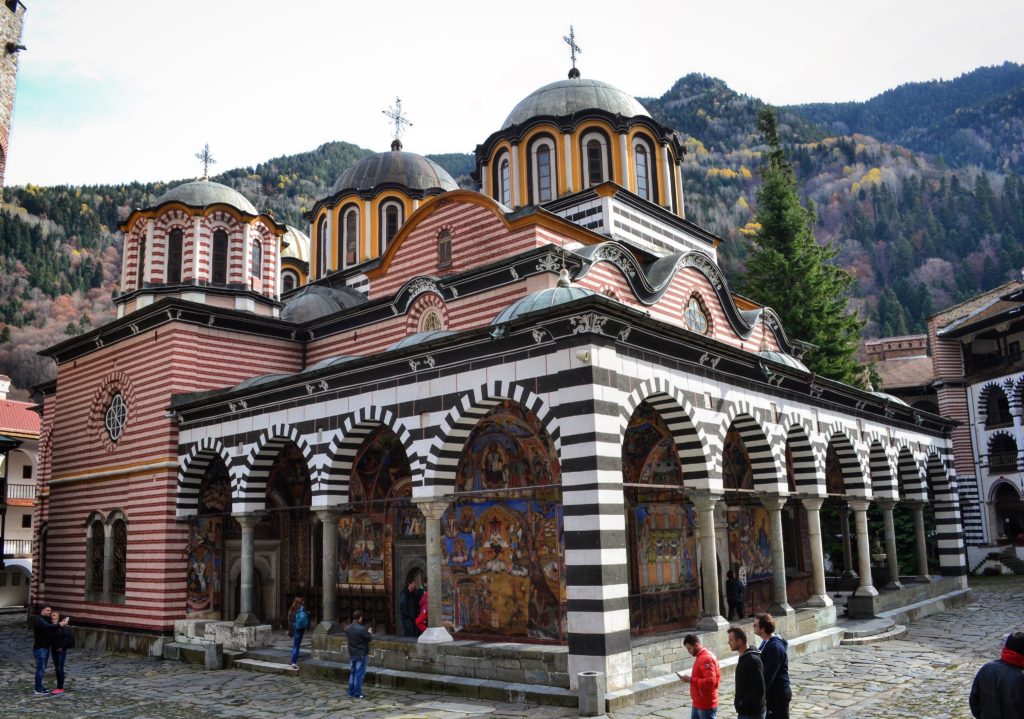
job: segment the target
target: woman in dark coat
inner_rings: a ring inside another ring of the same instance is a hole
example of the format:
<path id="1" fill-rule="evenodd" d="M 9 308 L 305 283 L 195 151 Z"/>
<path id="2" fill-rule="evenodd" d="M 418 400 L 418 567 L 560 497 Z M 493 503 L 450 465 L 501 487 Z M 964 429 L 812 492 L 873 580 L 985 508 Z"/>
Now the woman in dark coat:
<path id="1" fill-rule="evenodd" d="M 65 673 L 65 665 L 68 649 L 74 645 L 74 637 L 71 629 L 67 627 L 67 621 L 61 624 L 59 612 L 52 610 L 51 621 L 56 627 L 52 635 L 51 653 L 57 681 L 57 686 L 51 693 L 56 696 L 64 693 Z"/>

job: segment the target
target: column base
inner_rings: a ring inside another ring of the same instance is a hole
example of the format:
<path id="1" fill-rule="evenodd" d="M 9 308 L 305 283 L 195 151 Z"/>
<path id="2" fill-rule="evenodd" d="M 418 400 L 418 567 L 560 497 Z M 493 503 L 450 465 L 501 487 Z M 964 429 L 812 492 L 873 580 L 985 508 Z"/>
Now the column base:
<path id="1" fill-rule="evenodd" d="M 833 600 L 827 595 L 811 595 L 806 602 L 806 606 L 820 608 L 834 606 Z"/>
<path id="2" fill-rule="evenodd" d="M 847 604 L 847 616 L 853 619 L 865 619 L 877 617 L 881 607 L 881 603 L 878 596 L 855 596 L 848 597 Z"/>
<path id="3" fill-rule="evenodd" d="M 794 608 L 787 603 L 778 603 L 774 604 L 769 607 L 769 613 L 773 615 L 773 617 L 787 616 L 795 613 Z"/>
<path id="4" fill-rule="evenodd" d="M 843 578 L 860 578 L 857 572 L 853 570 L 844 570 L 840 576 Z"/>
<path id="5" fill-rule="evenodd" d="M 921 583 L 931 583 L 933 580 L 931 576 L 927 575 L 918 575 L 915 579 L 916 582 Z"/>
<path id="6" fill-rule="evenodd" d="M 344 629 L 341 623 L 335 620 L 324 620 L 317 625 L 314 631 L 315 634 L 320 635 L 333 635 L 343 633 Z"/>
<path id="7" fill-rule="evenodd" d="M 898 581 L 892 581 L 884 586 L 884 589 L 889 590 L 899 590 L 903 589 L 903 584 Z"/>
<path id="8" fill-rule="evenodd" d="M 854 592 L 853 596 L 858 597 L 875 597 L 879 594 L 877 589 L 872 585 L 861 585 Z"/>
<path id="9" fill-rule="evenodd" d="M 241 626 L 256 626 L 262 624 L 255 614 L 251 612 L 247 612 L 245 613 L 241 613 L 235 618 L 234 623 Z"/>
<path id="10" fill-rule="evenodd" d="M 696 627 L 699 630 L 707 632 L 718 632 L 728 628 L 731 624 L 721 615 L 707 615 L 698 620 Z"/>
<path id="11" fill-rule="evenodd" d="M 445 643 L 453 641 L 453 637 L 448 632 L 445 627 L 430 627 L 421 634 L 417 640 L 418 643 L 427 644 L 436 644 Z"/>

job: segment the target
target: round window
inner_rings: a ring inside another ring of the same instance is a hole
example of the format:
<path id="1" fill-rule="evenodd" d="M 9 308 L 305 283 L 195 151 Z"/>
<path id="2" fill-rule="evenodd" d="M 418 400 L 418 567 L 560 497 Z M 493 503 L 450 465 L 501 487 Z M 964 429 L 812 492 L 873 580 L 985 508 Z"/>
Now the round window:
<path id="1" fill-rule="evenodd" d="M 127 405 L 122 395 L 118 392 L 112 398 L 105 415 L 105 425 L 108 435 L 113 442 L 117 442 L 124 430 L 126 425 L 128 410 Z"/>
<path id="2" fill-rule="evenodd" d="M 690 299 L 685 312 L 685 323 L 688 330 L 702 334 L 707 334 L 708 330 L 708 321 L 696 297 Z"/>

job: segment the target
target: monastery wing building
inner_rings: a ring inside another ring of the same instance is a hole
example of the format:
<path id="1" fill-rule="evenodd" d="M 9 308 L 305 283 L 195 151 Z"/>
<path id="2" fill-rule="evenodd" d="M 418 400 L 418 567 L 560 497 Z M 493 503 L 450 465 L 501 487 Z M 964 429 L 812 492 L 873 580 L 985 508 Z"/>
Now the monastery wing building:
<path id="1" fill-rule="evenodd" d="M 654 648 L 689 629 L 720 637 L 727 625 L 722 597 L 726 571 L 746 579 L 748 611 L 770 610 L 786 621 L 806 616 L 816 628 L 836 621 L 826 575 L 854 575 L 850 614 L 871 617 L 902 581 L 898 562 L 966 583 L 949 422 L 892 398 L 815 376 L 798 359 L 807 346 L 787 335 L 774 311 L 733 294 L 717 262 L 718 237 L 685 219 L 680 140 L 627 93 L 577 74 L 534 91 L 475 152 L 479 192 L 462 190 L 440 166 L 396 144 L 353 165 L 309 212 L 310 238 L 260 212 L 240 193 L 207 179 L 181 185 L 124 222 L 124 267 L 118 320 L 48 349 L 59 370 L 43 401 L 34 600 L 59 606 L 112 645 L 129 647 L 201 621 L 221 624 L 243 644 L 258 641 L 261 626 L 281 627 L 292 596 L 304 595 L 318 624 L 313 647 L 328 654 L 338 646 L 337 629 L 359 608 L 382 635 L 401 635 L 397 596 L 411 576 L 427 578 L 432 650 L 455 652 L 463 639 L 547 648 L 562 663 L 550 682 L 574 688 L 578 671 L 603 671 L 612 690 L 657 673 Z M 916 542 L 900 557 L 892 517 L 902 512 L 916 521 Z M 868 509 L 879 507 L 885 530 L 869 537 Z"/>

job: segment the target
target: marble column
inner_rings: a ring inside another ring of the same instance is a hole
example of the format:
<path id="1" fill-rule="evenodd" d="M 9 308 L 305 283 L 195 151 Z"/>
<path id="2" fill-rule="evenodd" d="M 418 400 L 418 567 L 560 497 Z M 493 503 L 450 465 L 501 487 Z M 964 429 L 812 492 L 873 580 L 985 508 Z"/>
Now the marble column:
<path id="1" fill-rule="evenodd" d="M 772 604 L 769 610 L 776 617 L 789 615 L 794 613 L 792 606 L 788 603 L 786 579 L 786 570 L 782 521 L 781 512 L 787 498 L 777 494 L 765 494 L 760 496 L 761 503 L 768 510 L 770 527 L 770 546 L 772 561 Z"/>
<path id="2" fill-rule="evenodd" d="M 853 569 L 853 565 L 851 541 L 850 536 L 849 513 L 849 505 L 845 503 L 838 509 L 842 538 L 842 545 L 843 561 L 844 565 L 842 575 L 844 577 L 858 577 L 857 573 Z"/>
<path id="3" fill-rule="evenodd" d="M 860 586 L 854 591 L 854 596 L 870 597 L 877 596 L 878 592 L 872 583 L 870 550 L 868 530 L 867 513 L 870 502 L 866 499 L 852 499 L 848 501 L 854 513 L 855 527 L 857 544 L 858 566 L 860 578 Z"/>
<path id="4" fill-rule="evenodd" d="M 915 502 L 911 504 L 913 511 L 915 536 L 916 542 L 918 565 L 918 574 L 915 581 L 922 582 L 930 582 L 932 581 L 928 571 L 928 560 L 924 519 L 924 502 Z"/>
<path id="5" fill-rule="evenodd" d="M 703 604 L 703 611 L 696 628 L 705 631 L 718 631 L 728 626 L 727 620 L 722 616 L 719 598 L 719 581 L 716 546 L 716 538 L 715 507 L 721 496 L 708 491 L 693 491 L 688 494 L 698 514 L 698 538 L 701 567 L 700 576 Z"/>
<path id="6" fill-rule="evenodd" d="M 112 525 L 106 525 L 105 528 L 103 554 L 103 565 L 104 569 L 102 581 L 102 594 L 104 602 L 109 602 L 111 597 L 114 554 L 114 534 Z"/>
<path id="7" fill-rule="evenodd" d="M 449 505 L 447 501 L 432 500 L 416 502 L 425 519 L 425 537 L 427 565 L 427 609 L 428 629 L 421 634 L 418 643 L 432 644 L 448 642 L 454 640 L 443 625 L 441 611 L 442 578 L 441 561 L 441 519 Z"/>
<path id="8" fill-rule="evenodd" d="M 253 611 L 254 575 L 254 529 L 259 520 L 259 515 L 252 513 L 245 513 L 233 515 L 241 528 L 240 577 L 239 608 L 239 614 L 235 621 L 237 625 L 252 626 L 260 624 L 259 620 Z"/>
<path id="9" fill-rule="evenodd" d="M 338 543 L 337 522 L 341 512 L 337 509 L 318 509 L 316 514 L 320 522 L 322 535 L 322 585 L 321 620 L 314 631 L 318 634 L 336 634 L 341 632 L 343 628 L 337 617 L 337 584 L 338 570 L 337 551 Z"/>
<path id="10" fill-rule="evenodd" d="M 887 497 L 876 501 L 883 515 L 885 542 L 887 557 L 887 567 L 890 577 L 890 582 L 883 588 L 894 590 L 902 589 L 902 585 L 899 580 L 899 567 L 894 522 L 893 511 L 896 501 Z"/>
<path id="11" fill-rule="evenodd" d="M 824 559 L 820 519 L 820 509 L 825 498 L 817 497 L 803 497 L 801 501 L 805 509 L 807 520 L 807 531 L 811 554 L 812 574 L 812 594 L 807 601 L 807 606 L 818 607 L 825 607 L 832 606 L 833 602 L 827 593 L 825 578 Z"/>

